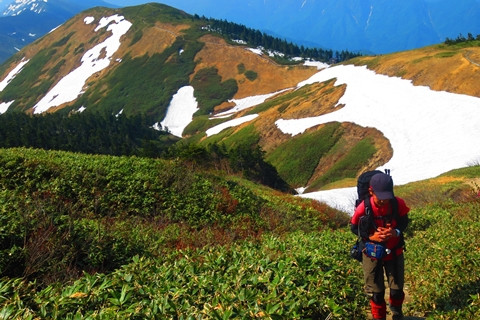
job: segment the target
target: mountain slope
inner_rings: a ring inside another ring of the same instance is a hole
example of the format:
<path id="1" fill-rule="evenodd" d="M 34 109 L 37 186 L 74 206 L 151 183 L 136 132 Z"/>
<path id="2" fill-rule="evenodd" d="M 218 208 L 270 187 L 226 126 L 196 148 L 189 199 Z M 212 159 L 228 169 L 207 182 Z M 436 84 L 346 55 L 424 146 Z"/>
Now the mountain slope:
<path id="1" fill-rule="evenodd" d="M 412 80 L 413 85 L 423 86 L 427 86 L 433 90 L 440 91 L 445 91 L 473 96 L 480 97 L 480 89 L 478 85 L 480 82 L 480 75 L 479 71 L 480 63 L 480 51 L 477 45 L 478 41 L 464 42 L 454 45 L 441 44 L 403 52 L 387 55 L 373 56 L 369 56 L 353 59 L 349 62 L 358 65 L 366 65 L 370 69 L 378 73 Z"/>
<path id="2" fill-rule="evenodd" d="M 117 7 L 100 0 L 91 0 L 78 2 L 67 0 L 52 0 L 48 1 L 28 0 L 18 0 L 8 5 L 0 17 L 0 28 L 1 32 L 0 37 L 0 63 L 3 62 L 24 46 L 38 39 L 60 25 L 68 20 L 76 14 L 82 11 L 95 6 Z"/>
<path id="3" fill-rule="evenodd" d="M 175 125 L 175 135 L 183 136 L 184 141 L 205 144 L 223 144 L 228 148 L 244 143 L 257 144 L 264 150 L 267 160 L 274 164 L 283 179 L 295 187 L 306 187 L 311 191 L 354 185 L 355 177 L 363 170 L 380 167 L 392 161 L 398 163 L 398 154 L 408 155 L 411 151 L 403 148 L 402 136 L 410 142 L 405 145 L 421 149 L 423 145 L 413 143 L 418 137 L 397 131 L 416 124 L 400 103 L 405 103 L 424 118 L 437 119 L 428 114 L 440 93 L 429 90 L 421 95 L 416 91 L 409 100 L 410 80 L 422 90 L 421 86 L 428 86 L 435 90 L 452 92 L 439 104 L 440 116 L 454 117 L 445 102 L 459 103 L 464 94 L 472 97 L 462 102 L 466 111 L 473 107 L 479 97 L 476 59 L 479 55 L 478 40 L 449 46 L 444 44 L 387 55 L 358 58 L 345 63 L 369 66 L 376 74 L 361 67 L 331 67 L 321 71 L 304 64 L 281 65 L 259 50 L 235 43 L 228 37 L 209 30 L 207 20 L 199 19 L 165 5 L 149 4 L 141 6 L 115 10 L 104 8 L 91 9 L 75 17 L 47 36 L 21 50 L 0 71 L 0 111 L 20 111 L 29 113 L 95 111 L 126 115 L 147 114 L 153 127 Z M 455 123 L 465 125 L 457 130 L 466 136 L 464 143 L 470 141 L 466 131 L 474 117 L 466 116 Z M 339 118 L 335 115 L 371 107 L 376 116 L 371 123 L 366 110 Z M 463 149 L 457 152 L 463 159 L 442 163 L 457 167 L 468 158 Z M 397 110 L 395 116 L 382 120 L 382 114 L 391 109 Z M 424 179 L 437 172 L 436 168 L 422 173 Z M 421 97 L 429 96 L 432 101 L 423 101 Z M 388 91 L 394 98 L 384 97 Z M 297 126 L 302 121 L 311 124 Z M 351 80 L 337 82 L 344 77 Z M 379 79 L 388 81 L 387 87 Z M 435 133 L 439 137 L 447 131 Z M 465 83 L 467 78 L 474 84 Z M 453 150 L 452 145 L 444 150 Z"/>
<path id="4" fill-rule="evenodd" d="M 266 93 L 290 87 L 316 72 L 315 67 L 302 67 L 282 66 L 241 46 L 234 46 L 217 37 L 207 36 L 212 33 L 199 31 L 206 22 L 201 20 L 193 21 L 186 13 L 161 5 L 145 5 L 116 11 L 109 9 L 92 9 L 74 18 L 40 41 L 33 44 L 15 56 L 16 62 L 7 65 L 6 72 L 10 72 L 22 59 L 31 61 L 26 66 L 24 71 L 1 93 L 3 102 L 16 101 L 10 108 L 23 111 L 35 111 L 38 104 L 45 93 L 53 88 L 79 67 L 92 68 L 86 76 L 86 81 L 80 87 L 87 85 L 85 93 L 77 100 L 75 94 L 70 101 L 58 104 L 48 100 L 44 111 L 50 111 L 68 106 L 69 110 L 91 107 L 114 112 L 123 110 L 127 113 L 148 112 L 158 121 L 162 120 L 171 97 L 181 87 L 189 84 L 200 70 L 204 72 L 209 70 L 220 77 L 221 85 L 230 79 L 234 80 L 238 89 L 231 95 L 240 98 L 253 94 Z M 264 76 L 249 80 L 237 68 L 241 63 L 244 69 L 261 72 Z M 36 89 L 27 97 L 20 93 L 32 87 Z M 115 27 L 121 28 L 122 23 L 126 25 L 126 29 L 115 35 Z M 165 94 L 158 92 L 158 85 L 163 85 Z M 106 67 L 95 71 L 101 61 Z M 49 70 L 48 75 L 42 75 L 44 70 Z M 199 109 L 211 107 L 201 105 Z M 275 75 L 275 81 L 268 74 Z M 140 86 L 143 91 L 134 90 Z M 95 51 L 94 60 L 90 56 Z M 120 17 L 116 12 L 126 15 Z M 223 56 L 222 61 L 217 58 Z"/>

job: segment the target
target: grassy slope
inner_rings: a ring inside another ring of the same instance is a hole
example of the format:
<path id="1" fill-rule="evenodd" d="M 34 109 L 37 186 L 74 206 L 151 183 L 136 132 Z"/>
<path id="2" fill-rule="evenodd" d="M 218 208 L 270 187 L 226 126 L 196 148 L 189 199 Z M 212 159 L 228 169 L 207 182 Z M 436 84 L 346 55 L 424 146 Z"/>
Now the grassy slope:
<path id="1" fill-rule="evenodd" d="M 358 263 L 348 257 L 348 251 L 355 239 L 346 226 L 335 229 L 314 231 L 306 227 L 317 219 L 309 213 L 324 213 L 326 209 L 317 203 L 277 193 L 232 176 L 231 182 L 247 189 L 229 192 L 239 199 L 255 198 L 249 189 L 269 203 L 273 211 L 263 211 L 262 220 L 268 224 L 264 234 L 233 242 L 218 228 L 198 229 L 199 238 L 212 240 L 194 250 L 191 234 L 183 232 L 179 224 L 159 225 L 159 220 L 138 220 L 147 228 L 149 221 L 163 240 L 154 242 L 145 228 L 130 220 L 116 221 L 111 213 L 104 231 L 117 231 L 109 234 L 110 240 L 139 245 L 146 240 L 151 244 L 145 251 L 114 271 L 106 274 L 87 274 L 70 284 L 53 284 L 45 288 L 13 278 L 0 279 L 0 313 L 4 316 L 54 318 L 162 318 L 197 316 L 212 318 L 309 318 L 324 319 L 328 317 L 365 319 L 367 301 L 362 292 L 361 269 Z M 406 315 L 427 316 L 432 319 L 477 319 L 480 314 L 480 252 L 478 248 L 480 230 L 479 165 L 450 172 L 437 178 L 410 184 L 396 188 L 396 193 L 405 199 L 411 208 L 411 223 L 406 235 L 408 245 L 406 279 L 409 300 L 406 306 Z M 61 184 L 67 176 L 74 178 L 67 168 L 77 162 L 86 164 L 82 170 L 86 174 L 91 160 L 96 168 L 83 183 L 92 184 L 92 178 L 112 176 L 112 185 L 117 191 L 109 193 L 122 203 L 122 197 L 144 189 L 134 186 L 152 175 L 142 176 L 143 170 L 127 171 L 134 162 L 152 173 L 154 162 L 124 158 L 98 157 L 28 151 L 2 151 L 2 159 L 6 159 L 2 183 L 4 187 L 1 199 L 3 219 L 11 203 L 15 179 L 23 176 L 23 188 L 38 188 L 43 180 L 65 193 L 67 184 Z M 155 254 L 165 243 L 168 234 L 179 237 L 174 243 L 179 249 Z M 237 220 L 232 226 L 249 234 L 253 221 Z M 48 209 L 48 196 L 43 192 L 44 202 L 38 193 L 33 207 Z M 86 226 L 100 219 L 86 216 L 72 226 Z M 82 195 L 82 186 L 76 182 L 73 186 Z M 169 170 L 162 174 L 168 176 L 179 170 Z M 191 177 L 183 180 L 183 184 L 193 181 Z M 56 172 L 54 181 L 48 172 Z M 6 174 L 23 171 L 24 175 Z M 282 217 L 277 214 L 286 208 Z M 149 207 L 140 204 L 137 209 Z M 137 200 L 148 200 L 143 196 Z"/>
<path id="2" fill-rule="evenodd" d="M 433 90 L 443 91 L 480 97 L 480 89 L 477 84 L 480 82 L 480 75 L 477 71 L 480 63 L 480 41 L 472 41 L 453 45 L 440 44 L 413 50 L 377 56 L 360 57 L 351 60 L 345 63 L 359 65 L 365 65 L 370 69 L 382 74 L 412 80 L 414 85 L 428 86 Z"/>

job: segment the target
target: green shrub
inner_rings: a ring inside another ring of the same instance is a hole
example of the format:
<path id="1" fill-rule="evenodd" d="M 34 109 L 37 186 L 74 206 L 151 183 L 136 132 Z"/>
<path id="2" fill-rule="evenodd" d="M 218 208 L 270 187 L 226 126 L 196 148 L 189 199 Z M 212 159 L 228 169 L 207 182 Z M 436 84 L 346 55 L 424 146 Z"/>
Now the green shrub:
<path id="1" fill-rule="evenodd" d="M 222 142 L 224 144 L 229 148 L 233 148 L 241 144 L 250 146 L 257 145 L 260 138 L 260 136 L 256 129 L 254 123 L 247 125 L 234 133 L 223 139 Z M 231 131 L 235 131 L 234 127 Z"/>
<path id="2" fill-rule="evenodd" d="M 258 75 L 255 71 L 249 70 L 248 69 L 245 73 L 246 78 L 251 81 L 253 81 L 257 79 Z"/>
<path id="3" fill-rule="evenodd" d="M 139 41 L 140 41 L 143 36 L 143 32 L 140 28 L 139 30 L 136 30 L 130 43 L 129 46 L 131 46 L 138 42 Z"/>
<path id="4" fill-rule="evenodd" d="M 43 290 L 36 290 L 24 282 L 1 280 L 0 286 L 4 299 L 2 313 L 9 313 L 12 317 L 23 318 L 30 313 L 33 317 L 69 319 L 73 317 L 82 318 L 92 317 L 111 318 L 172 318 L 180 317 L 245 318 L 257 317 L 288 318 L 326 318 L 330 315 L 341 318 L 365 319 L 365 297 L 362 293 L 361 277 L 353 261 L 347 260 L 342 249 L 349 237 L 344 233 L 311 234 L 295 233 L 283 239 L 267 236 L 257 243 L 243 243 L 230 247 L 221 247 L 179 251 L 158 259 L 134 257 L 133 262 L 108 275 L 85 275 L 73 284 L 66 286 L 53 285 Z"/>
<path id="5" fill-rule="evenodd" d="M 245 65 L 242 63 L 241 63 L 237 65 L 237 70 L 239 74 L 243 74 L 246 70 Z"/>
<path id="6" fill-rule="evenodd" d="M 218 74 L 218 70 L 214 67 L 210 67 L 199 70 L 192 79 L 191 84 L 195 89 L 195 96 L 198 102 L 200 110 L 196 112 L 196 115 L 207 115 L 213 112 L 215 106 L 227 101 L 232 98 L 238 90 L 238 86 L 235 79 L 228 79 L 223 82 L 221 78 Z"/>
<path id="7" fill-rule="evenodd" d="M 293 186 L 305 186 L 311 177 L 321 158 L 326 155 L 342 136 L 341 123 L 333 123 L 326 125 L 319 130 L 308 134 L 295 136 L 291 139 L 277 148 L 267 156 L 267 160 L 271 162 L 277 169 L 279 173 L 287 182 Z"/>
<path id="8" fill-rule="evenodd" d="M 480 252 L 478 248 L 478 233 L 480 229 L 480 204 L 478 200 L 460 205 L 452 202 L 429 207 L 421 211 L 413 210 L 410 215 L 412 221 L 424 221 L 424 223 L 412 223 L 414 237 L 408 242 L 407 261 L 408 272 L 406 278 L 414 299 L 409 309 L 413 312 L 417 310 L 426 310 L 431 318 L 459 319 L 476 319 L 480 314 L 480 306 L 478 294 L 478 289 L 480 282 L 479 270 L 480 262 Z"/>
<path id="9" fill-rule="evenodd" d="M 69 40 L 75 33 L 74 31 L 73 31 L 69 33 L 69 34 L 58 41 L 52 44 L 52 47 L 59 47 L 65 45 Z"/>
<path id="10" fill-rule="evenodd" d="M 358 175 L 359 171 L 377 151 L 371 139 L 369 138 L 365 138 L 357 143 L 347 154 L 335 162 L 335 164 L 324 174 L 310 185 L 309 189 L 314 190 L 325 186 L 331 183 L 345 179 L 354 178 Z"/>
<path id="11" fill-rule="evenodd" d="M 77 46 L 74 50 L 74 55 L 76 55 L 84 52 L 85 50 L 85 48 L 84 43 L 81 43 L 81 44 Z"/>
<path id="12" fill-rule="evenodd" d="M 460 52 L 442 52 L 437 54 L 436 53 L 435 57 L 442 58 L 448 58 L 452 57 Z"/>
<path id="13" fill-rule="evenodd" d="M 259 235 L 264 230 L 275 231 L 286 230 L 282 223 L 272 226 L 266 221 L 277 215 L 290 216 L 292 221 L 308 219 L 309 223 L 290 223 L 303 228 L 319 228 L 326 223 L 326 217 L 317 213 L 305 216 L 305 209 L 293 209 L 279 201 L 273 213 L 267 199 L 241 184 L 201 171 L 195 171 L 188 161 L 170 161 L 130 157 L 92 156 L 72 153 L 27 149 L 1 149 L 0 154 L 0 205 L 2 226 L 0 236 L 0 272 L 11 277 L 23 276 L 29 279 L 35 279 L 41 284 L 66 281 L 83 270 L 89 271 L 108 272 L 124 264 L 134 255 L 157 256 L 170 251 L 179 246 L 194 247 L 215 242 L 215 233 L 223 234 L 221 243 Z M 177 238 L 171 238 L 171 234 L 164 234 L 162 230 L 176 224 L 181 232 Z M 248 153 L 243 162 L 255 160 L 261 168 L 263 162 Z M 257 170 L 262 170 L 256 167 L 248 171 L 256 179 Z M 265 169 L 263 179 L 270 176 Z M 240 227 L 245 225 L 249 227 L 245 231 Z M 210 230 L 214 235 L 205 236 Z"/>

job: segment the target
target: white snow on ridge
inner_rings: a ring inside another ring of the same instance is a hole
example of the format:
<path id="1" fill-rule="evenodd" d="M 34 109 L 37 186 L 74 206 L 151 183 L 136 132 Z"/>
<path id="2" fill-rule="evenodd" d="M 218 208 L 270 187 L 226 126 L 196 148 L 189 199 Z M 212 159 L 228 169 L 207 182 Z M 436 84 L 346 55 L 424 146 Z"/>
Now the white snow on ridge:
<path id="1" fill-rule="evenodd" d="M 207 137 L 221 132 L 223 130 L 227 128 L 237 126 L 246 122 L 248 122 L 258 117 L 258 114 L 251 114 L 253 115 L 249 115 L 242 117 L 233 119 L 220 124 L 214 127 L 208 129 L 206 132 Z"/>
<path id="2" fill-rule="evenodd" d="M 20 63 L 5 77 L 5 79 L 0 82 L 0 92 L 4 90 L 5 88 L 16 75 L 22 70 L 24 66 L 29 60 L 26 60 L 22 59 Z"/>
<path id="3" fill-rule="evenodd" d="M 95 19 L 94 17 L 90 16 L 84 18 L 84 23 L 88 25 L 89 24 L 93 23 Z"/>
<path id="4" fill-rule="evenodd" d="M 49 31 L 48 33 L 51 33 L 60 27 L 61 25 L 58 26 Z"/>
<path id="5" fill-rule="evenodd" d="M 376 74 L 365 67 L 357 67 L 349 65 L 332 67 L 319 72 L 307 80 L 299 83 L 299 87 L 316 82 L 322 82 L 336 77 L 336 85 L 347 84 L 346 92 L 339 101 L 344 107 L 329 114 L 316 117 L 292 120 L 279 119 L 276 123 L 282 132 L 296 135 L 313 126 L 334 121 L 345 122 L 352 122 L 364 127 L 373 127 L 381 131 L 390 142 L 394 152 L 392 159 L 381 167 L 391 169 L 395 184 L 404 184 L 434 177 L 453 169 L 464 167 L 480 159 L 480 144 L 477 139 L 480 135 L 480 118 L 477 116 L 480 110 L 480 99 L 472 96 L 434 91 L 426 87 L 412 85 L 411 81 Z M 348 188 L 303 194 L 302 197 L 314 198 L 325 202 L 332 206 L 343 207 L 348 213 L 353 210 L 352 201 L 355 197 L 356 188 Z"/>
<path id="6" fill-rule="evenodd" d="M 271 97 L 277 94 L 285 91 L 290 89 L 285 89 L 276 92 L 262 95 L 250 96 L 245 98 L 239 99 L 232 99 L 228 101 L 236 104 L 236 106 L 226 111 L 219 113 L 211 118 L 219 118 L 233 114 L 260 104 L 264 102 Z"/>
<path id="7" fill-rule="evenodd" d="M 182 137 L 182 134 L 186 126 L 191 122 L 193 118 L 193 114 L 198 110 L 198 104 L 194 95 L 194 88 L 191 86 L 186 86 L 179 89 L 177 93 L 173 96 L 169 106 L 167 110 L 167 114 L 161 124 L 163 128 L 167 128 L 172 134 L 178 137 Z"/>
<path id="8" fill-rule="evenodd" d="M 257 48 L 249 48 L 246 50 L 248 50 L 258 55 L 263 55 L 263 53 L 261 49 Z"/>
<path id="9" fill-rule="evenodd" d="M 26 63 L 28 63 L 29 60 L 22 59 L 18 65 L 0 82 L 0 92 L 4 90 L 6 87 L 15 77 L 23 68 Z M 13 101 L 5 102 L 0 102 L 0 114 L 2 114 L 6 112 L 10 106 L 12 103 L 13 105 L 14 99 Z"/>
<path id="10" fill-rule="evenodd" d="M 0 114 L 2 114 L 6 112 L 10 106 L 14 101 L 9 101 L 11 102 L 4 103 L 0 103 Z"/>
<path id="11" fill-rule="evenodd" d="M 317 67 L 317 70 L 328 68 L 330 66 L 327 63 L 315 61 L 306 60 L 304 63 L 305 66 L 313 66 Z"/>
<path id="12" fill-rule="evenodd" d="M 94 31 L 96 32 L 101 29 L 107 26 L 112 22 L 115 22 L 115 24 L 118 24 L 122 22 L 123 21 L 125 21 L 123 16 L 120 16 L 117 14 L 114 15 L 109 17 L 102 17 L 99 22 L 99 24 Z M 106 29 L 109 30 L 110 30 L 110 28 Z"/>
<path id="13" fill-rule="evenodd" d="M 112 32 L 112 35 L 103 42 L 97 45 L 93 48 L 87 51 L 81 59 L 82 65 L 60 80 L 34 107 L 34 114 L 42 113 L 53 107 L 75 100 L 82 92 L 82 88 L 89 77 L 95 73 L 105 69 L 110 63 L 110 59 L 120 46 L 120 38 L 128 31 L 132 24 L 121 16 L 115 15 L 110 17 L 101 19 L 98 27 L 94 30 L 97 31 L 103 27 L 108 26 L 107 30 Z M 99 57 L 105 52 L 105 58 Z"/>

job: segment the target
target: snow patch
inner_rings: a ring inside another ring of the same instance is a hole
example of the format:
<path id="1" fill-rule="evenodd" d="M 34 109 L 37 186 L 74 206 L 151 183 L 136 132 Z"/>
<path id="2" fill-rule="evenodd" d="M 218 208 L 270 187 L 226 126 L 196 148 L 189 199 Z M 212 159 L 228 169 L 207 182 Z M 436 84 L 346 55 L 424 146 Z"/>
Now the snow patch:
<path id="1" fill-rule="evenodd" d="M 304 63 L 305 66 L 312 66 L 317 67 L 317 71 L 318 70 L 324 69 L 329 67 L 330 66 L 326 63 L 317 61 L 307 60 Z"/>
<path id="2" fill-rule="evenodd" d="M 179 89 L 177 93 L 173 96 L 167 111 L 165 118 L 161 123 L 163 128 L 168 128 L 169 132 L 178 137 L 182 137 L 182 134 L 186 126 L 191 122 L 193 118 L 193 114 L 198 110 L 198 104 L 194 95 L 194 88 L 191 86 L 186 86 Z M 158 129 L 158 124 L 154 127 Z"/>
<path id="3" fill-rule="evenodd" d="M 85 17 L 84 20 L 85 24 L 88 24 L 86 25 L 93 23 L 95 19 L 94 17 L 88 16 L 89 17 Z"/>
<path id="4" fill-rule="evenodd" d="M 331 67 L 320 71 L 308 79 L 299 83 L 298 87 L 313 83 L 336 79 L 335 85 L 347 84 L 346 91 L 338 103 L 345 107 L 321 116 L 288 120 L 281 119 L 276 122 L 277 127 L 284 133 L 294 135 L 300 134 L 310 127 L 335 121 L 354 123 L 363 127 L 372 127 L 380 130 L 390 142 L 395 154 L 389 161 L 377 169 L 382 170 L 386 168 L 390 169 L 396 185 L 432 178 L 450 170 L 464 167 L 477 160 L 480 155 L 480 145 L 477 140 L 480 135 L 480 118 L 476 117 L 480 106 L 480 98 L 459 94 L 435 91 L 423 86 L 414 86 L 409 80 L 377 74 L 364 67 L 348 66 Z M 323 201 L 332 206 L 338 206 L 348 213 L 353 213 L 353 202 L 356 192 L 356 188 L 346 188 L 302 194 L 302 196 Z"/>
<path id="5" fill-rule="evenodd" d="M 34 114 L 42 113 L 53 107 L 58 106 L 76 99 L 82 93 L 82 89 L 86 81 L 94 74 L 108 67 L 111 58 L 121 45 L 120 38 L 128 31 L 132 24 L 123 17 L 116 14 L 107 18 L 103 17 L 96 28 L 95 32 L 108 25 L 107 31 L 111 31 L 112 35 L 103 42 L 88 50 L 81 59 L 82 63 L 79 67 L 63 78 L 34 106 Z M 105 58 L 99 58 L 103 53 Z"/>
<path id="6" fill-rule="evenodd" d="M 253 115 L 249 115 L 231 120 L 218 125 L 211 128 L 206 131 L 206 133 L 207 137 L 221 132 L 223 130 L 227 128 L 237 126 L 244 123 L 248 122 L 258 117 L 258 114 L 251 114 Z"/>
<path id="7" fill-rule="evenodd" d="M 9 101 L 11 102 L 4 103 L 0 103 L 0 114 L 2 114 L 6 112 L 10 106 L 14 101 Z"/>
<path id="8" fill-rule="evenodd" d="M 23 68 L 26 63 L 28 63 L 29 60 L 25 60 L 24 57 L 17 66 L 6 76 L 4 80 L 0 82 L 0 92 L 3 91 L 6 87 L 15 77 Z"/>
<path id="9" fill-rule="evenodd" d="M 233 99 L 228 101 L 236 104 L 236 106 L 226 111 L 219 113 L 211 118 L 218 118 L 232 115 L 232 114 L 252 107 L 260 104 L 264 102 L 269 98 L 277 94 L 285 91 L 290 89 L 285 89 L 280 91 L 272 93 L 262 95 L 250 96 L 245 98 L 239 99 Z"/>

